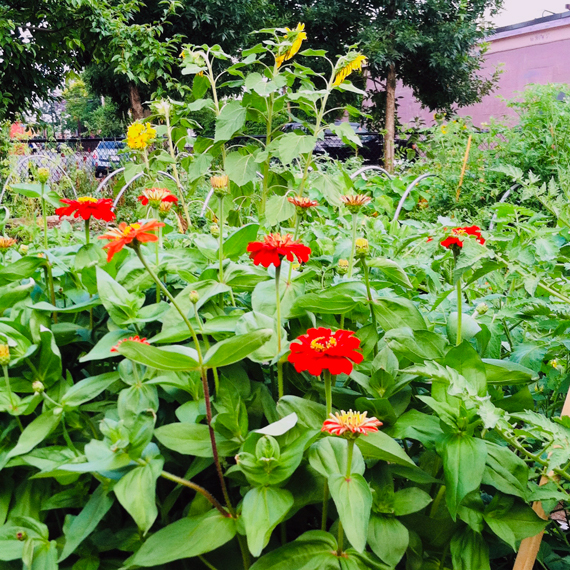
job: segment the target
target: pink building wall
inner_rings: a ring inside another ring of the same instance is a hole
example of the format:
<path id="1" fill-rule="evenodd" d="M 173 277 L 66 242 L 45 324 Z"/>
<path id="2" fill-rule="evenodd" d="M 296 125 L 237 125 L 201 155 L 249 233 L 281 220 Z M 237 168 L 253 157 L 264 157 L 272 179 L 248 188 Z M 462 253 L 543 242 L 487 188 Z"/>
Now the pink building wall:
<path id="1" fill-rule="evenodd" d="M 562 18 L 551 21 L 542 20 L 527 23 L 516 29 L 503 29 L 490 38 L 491 46 L 487 53 L 485 69 L 489 76 L 498 65 L 503 71 L 497 88 L 494 93 L 484 98 L 481 103 L 458 110 L 459 116 L 472 116 L 475 125 L 480 125 L 488 121 L 491 116 L 496 118 L 506 115 L 515 115 L 499 97 L 511 98 L 517 91 L 521 91 L 529 84 L 570 83 L 570 11 Z M 409 124 L 417 117 L 423 119 L 428 126 L 434 124 L 432 113 L 422 107 L 412 94 L 412 90 L 399 84 L 397 93 L 399 119 L 404 124 Z"/>

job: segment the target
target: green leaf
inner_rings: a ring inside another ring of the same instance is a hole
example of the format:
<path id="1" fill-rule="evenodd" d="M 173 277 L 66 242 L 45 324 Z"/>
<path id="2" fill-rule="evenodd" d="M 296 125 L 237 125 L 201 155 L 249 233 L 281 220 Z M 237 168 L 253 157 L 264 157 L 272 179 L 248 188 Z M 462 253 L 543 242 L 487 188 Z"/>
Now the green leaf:
<path id="1" fill-rule="evenodd" d="M 46 265 L 46 259 L 37 257 L 27 256 L 12 263 L 6 265 L 0 269 L 0 286 L 14 281 L 17 281 L 31 277 L 39 268 Z"/>
<path id="2" fill-rule="evenodd" d="M 390 259 L 378 257 L 370 260 L 367 262 L 369 267 L 376 268 L 380 270 L 388 279 L 404 287 L 412 289 L 413 287 L 406 273 L 397 263 Z"/>
<path id="3" fill-rule="evenodd" d="M 482 359 L 485 366 L 487 382 L 494 385 L 506 385 L 527 384 L 538 378 L 538 374 L 533 370 L 522 365 L 508 360 Z"/>
<path id="4" fill-rule="evenodd" d="M 40 381 L 49 386 L 60 379 L 62 374 L 62 363 L 61 354 L 57 345 L 52 331 L 40 324 L 40 350 L 39 365 L 35 379 Z"/>
<path id="5" fill-rule="evenodd" d="M 207 426 L 200 424 L 178 423 L 172 423 L 161 426 L 154 431 L 155 436 L 161 444 L 170 449 L 182 454 L 208 458 L 213 457 L 209 429 Z M 216 434 L 216 441 L 219 454 L 223 457 L 234 455 L 239 448 L 239 442 L 228 440 L 219 434 Z"/>
<path id="6" fill-rule="evenodd" d="M 475 319 L 469 315 L 463 314 L 461 326 L 462 338 L 465 341 L 469 340 L 476 336 L 482 329 Z M 453 312 L 448 316 L 447 327 L 447 335 L 450 342 L 455 342 L 457 336 L 458 312 Z"/>
<path id="7" fill-rule="evenodd" d="M 327 125 L 330 131 L 340 137 L 342 141 L 348 144 L 354 148 L 363 146 L 360 138 L 349 123 L 344 121 L 339 122 L 341 123 L 335 124 L 334 123 Z"/>
<path id="8" fill-rule="evenodd" d="M 368 543 L 373 552 L 382 560 L 391 566 L 395 567 L 403 557 L 408 547 L 409 541 L 409 533 L 407 528 L 395 518 L 376 514 L 373 514 L 370 519 L 368 531 Z"/>
<path id="9" fill-rule="evenodd" d="M 60 401 L 63 408 L 73 408 L 93 399 L 106 389 L 113 383 L 119 379 L 119 372 L 108 372 L 99 375 L 87 378 L 76 383 L 64 394 Z"/>
<path id="10" fill-rule="evenodd" d="M 256 180 L 258 167 L 256 160 L 256 154 L 253 154 L 244 149 L 228 153 L 225 162 L 226 171 L 230 180 L 239 186 L 243 186 Z"/>
<path id="11" fill-rule="evenodd" d="M 509 509 L 502 508 L 501 504 L 498 509 L 493 509 L 493 502 L 489 504 L 484 514 L 484 519 L 494 533 L 508 544 L 516 551 L 518 547 L 518 543 L 525 538 L 533 536 L 542 532 L 548 523 L 539 517 L 530 506 L 515 501 Z"/>
<path id="12" fill-rule="evenodd" d="M 292 132 L 281 136 L 278 140 L 278 149 L 279 157 L 284 164 L 287 165 L 291 163 L 294 159 L 303 154 L 311 152 L 314 148 L 317 140 L 316 137 L 309 135 L 303 135 Z"/>
<path id="13" fill-rule="evenodd" d="M 106 333 L 88 353 L 80 358 L 79 362 L 83 363 L 84 362 L 106 359 L 116 356 L 116 353 L 111 353 L 111 349 L 121 340 L 129 338 L 133 336 L 133 331 L 129 330 L 122 329 L 116 330 Z"/>
<path id="14" fill-rule="evenodd" d="M 55 311 L 62 314 L 72 314 L 86 311 L 101 304 L 101 300 L 96 296 L 95 297 L 87 301 L 69 306 L 64 308 L 55 306 L 50 303 L 43 301 L 30 305 L 30 308 L 40 311 L 51 313 Z"/>
<path id="15" fill-rule="evenodd" d="M 542 366 L 544 359 L 549 348 L 546 344 L 527 343 L 523 343 L 516 346 L 510 356 L 511 361 L 520 365 L 531 369 L 536 372 L 539 372 Z"/>
<path id="16" fill-rule="evenodd" d="M 247 109 L 241 105 L 240 101 L 233 100 L 225 104 L 216 120 L 215 135 L 214 142 L 226 141 L 231 139 L 235 132 L 241 129 L 245 124 Z"/>
<path id="17" fill-rule="evenodd" d="M 347 470 L 348 452 L 348 444 L 347 440 L 334 437 L 327 437 L 316 442 L 310 447 L 308 456 L 311 467 L 323 476 L 328 477 L 333 474 L 346 474 Z M 351 469 L 351 473 L 363 475 L 365 470 L 365 463 L 359 448 L 355 446 L 353 453 Z"/>
<path id="18" fill-rule="evenodd" d="M 78 515 L 74 517 L 70 525 L 65 527 L 64 532 L 66 539 L 62 552 L 59 558 L 60 563 L 69 557 L 76 549 L 93 531 L 111 507 L 114 501 L 112 497 L 107 492 L 102 483 L 90 496 L 89 501 Z"/>
<path id="19" fill-rule="evenodd" d="M 483 484 L 491 485 L 502 492 L 520 497 L 524 499 L 527 494 L 527 489 L 529 474 L 529 469 L 526 463 L 507 447 L 503 446 L 487 441 L 485 441 L 487 448 L 487 454 L 486 465 L 482 481 Z"/>
<path id="20" fill-rule="evenodd" d="M 114 322 L 118 325 L 128 324 L 136 320 L 138 311 L 142 306 L 144 302 L 144 297 L 135 295 L 128 292 L 123 286 L 118 283 L 105 271 L 99 267 L 96 267 L 97 283 L 100 298 L 105 308 Z"/>
<path id="21" fill-rule="evenodd" d="M 130 471 L 119 480 L 113 489 L 117 498 L 121 504 L 134 520 L 141 531 L 146 534 L 158 516 L 158 511 L 156 503 L 156 480 L 160 476 L 164 460 L 161 458 L 155 458 L 145 465 L 136 467 Z"/>
<path id="22" fill-rule="evenodd" d="M 252 224 L 247 224 L 235 232 L 224 241 L 223 246 L 223 251 L 224 257 L 235 260 L 245 253 L 248 244 L 256 239 L 260 225 L 256 223 L 250 223 Z"/>
<path id="23" fill-rule="evenodd" d="M 413 331 L 409 326 L 405 326 L 386 331 L 383 339 L 394 352 L 403 356 L 414 362 L 422 362 L 425 360 L 437 360 L 443 357 L 445 348 L 448 344 L 447 340 L 442 336 L 430 331 L 424 330 L 419 330 Z"/>
<path id="24" fill-rule="evenodd" d="M 161 370 L 180 371 L 191 371 L 199 368 L 198 355 L 194 349 L 175 345 L 161 348 L 143 344 L 135 341 L 124 341 L 118 348 L 120 354 L 135 362 Z"/>
<path id="25" fill-rule="evenodd" d="M 344 314 L 355 309 L 360 304 L 366 302 L 367 296 L 366 289 L 364 284 L 351 282 L 338 284 L 318 293 L 309 293 L 297 298 L 291 310 L 292 314 L 300 316 L 306 312 L 311 312 L 325 314 Z"/>
<path id="26" fill-rule="evenodd" d="M 475 532 L 468 527 L 466 527 L 456 533 L 451 540 L 450 548 L 453 564 L 453 570 L 490 570 L 489 557 L 489 549 L 486 541 L 481 534 Z"/>
<path id="27" fill-rule="evenodd" d="M 61 418 L 61 414 L 55 414 L 53 409 L 44 412 L 30 423 L 26 427 L 20 435 L 17 445 L 6 455 L 6 460 L 29 452 L 45 439 L 57 426 Z"/>
<path id="28" fill-rule="evenodd" d="M 399 328 L 405 323 L 406 326 L 414 330 L 426 329 L 426 324 L 423 317 L 413 302 L 404 298 L 392 298 L 382 297 L 374 300 L 373 307 L 378 324 L 386 331 Z"/>
<path id="29" fill-rule="evenodd" d="M 299 423 L 307 427 L 312 429 L 316 426 L 320 426 L 326 418 L 326 408 L 323 404 L 295 396 L 287 395 L 280 399 L 277 405 L 277 410 L 280 416 L 286 416 L 292 413 L 296 413 Z"/>
<path id="30" fill-rule="evenodd" d="M 346 535 L 353 547 L 359 552 L 364 552 L 368 533 L 368 526 L 372 502 L 372 493 L 365 479 L 360 474 L 351 474 L 350 480 L 343 474 L 332 474 L 328 479 L 330 493 L 333 499 Z"/>
<path id="31" fill-rule="evenodd" d="M 458 507 L 463 499 L 471 492 L 478 488 L 482 480 L 487 454 L 487 449 L 484 441 L 470 436 L 464 433 L 448 436 L 441 445 L 442 449 L 441 454 L 443 462 L 446 487 L 446 499 L 449 511 L 453 519 L 455 520 Z"/>
<path id="32" fill-rule="evenodd" d="M 414 463 L 396 441 L 381 431 L 368 434 L 367 436 L 358 438 L 357 445 L 360 449 L 364 457 L 386 461 L 400 465 L 416 467 Z"/>
<path id="33" fill-rule="evenodd" d="M 295 215 L 295 206 L 288 201 L 287 196 L 283 196 L 273 195 L 267 201 L 265 214 L 267 223 L 272 226 L 277 225 L 289 219 Z"/>
<path id="34" fill-rule="evenodd" d="M 461 345 L 451 348 L 445 356 L 444 364 L 454 369 L 467 380 L 468 385 L 472 388 L 477 395 L 483 397 L 487 394 L 487 386 L 485 366 L 478 354 L 468 341 L 465 339 Z"/>
<path id="35" fill-rule="evenodd" d="M 264 486 L 266 487 L 255 487 L 249 491 L 244 498 L 243 502 L 242 515 L 249 549 L 253 556 L 258 557 L 267 544 L 275 527 L 284 519 L 294 502 L 293 496 L 288 490 Z"/>
<path id="36" fill-rule="evenodd" d="M 234 519 L 222 516 L 218 510 L 211 510 L 202 515 L 184 518 L 167 526 L 151 536 L 141 547 L 125 564 L 127 568 L 135 566 L 151 567 L 169 563 L 176 560 L 194 557 L 215 550 L 230 541 L 236 535 L 236 525 Z"/>
<path id="37" fill-rule="evenodd" d="M 427 506 L 432 500 L 429 494 L 417 487 L 408 487 L 394 493 L 393 504 L 394 514 L 397 516 L 403 516 L 414 513 L 421 510 Z"/>
<path id="38" fill-rule="evenodd" d="M 42 185 L 38 183 L 23 183 L 19 184 L 15 184 L 10 186 L 11 189 L 24 196 L 32 198 L 40 198 L 42 195 Z"/>
<path id="39" fill-rule="evenodd" d="M 251 566 L 250 570 L 340 570 L 338 558 L 335 553 L 338 547 L 337 543 L 332 535 L 323 531 L 308 531 L 294 541 L 279 548 L 262 557 Z"/>
<path id="40" fill-rule="evenodd" d="M 235 336 L 217 343 L 209 349 L 204 358 L 204 364 L 210 368 L 226 366 L 234 363 L 240 361 L 259 348 L 269 340 L 274 332 L 270 329 L 262 329 L 252 332 Z"/>

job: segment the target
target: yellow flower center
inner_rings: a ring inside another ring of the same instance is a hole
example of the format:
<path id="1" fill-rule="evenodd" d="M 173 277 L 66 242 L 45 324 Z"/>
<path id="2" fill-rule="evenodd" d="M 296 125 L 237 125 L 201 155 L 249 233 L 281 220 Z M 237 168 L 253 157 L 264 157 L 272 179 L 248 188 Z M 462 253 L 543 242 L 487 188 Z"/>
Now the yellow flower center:
<path id="1" fill-rule="evenodd" d="M 347 412 L 342 411 L 340 414 L 338 413 L 335 414 L 338 421 L 343 425 L 350 429 L 360 427 L 368 420 L 367 416 L 367 412 L 362 413 L 356 412 L 351 411 Z"/>
<path id="2" fill-rule="evenodd" d="M 318 337 L 312 340 L 310 346 L 314 350 L 320 352 L 324 352 L 332 347 L 334 347 L 337 345 L 337 341 L 334 337 L 330 337 L 325 341 L 326 337 L 322 336 L 323 337 Z"/>
<path id="3" fill-rule="evenodd" d="M 96 203 L 97 201 L 97 199 L 92 197 L 80 197 L 76 200 L 80 203 Z"/>
<path id="4" fill-rule="evenodd" d="M 356 247 L 361 248 L 368 246 L 368 240 L 364 238 L 358 238 L 355 242 Z"/>
<path id="5" fill-rule="evenodd" d="M 123 234 L 124 236 L 128 236 L 133 230 L 137 230 L 140 229 L 141 225 L 137 223 L 129 225 L 127 225 L 123 230 Z"/>

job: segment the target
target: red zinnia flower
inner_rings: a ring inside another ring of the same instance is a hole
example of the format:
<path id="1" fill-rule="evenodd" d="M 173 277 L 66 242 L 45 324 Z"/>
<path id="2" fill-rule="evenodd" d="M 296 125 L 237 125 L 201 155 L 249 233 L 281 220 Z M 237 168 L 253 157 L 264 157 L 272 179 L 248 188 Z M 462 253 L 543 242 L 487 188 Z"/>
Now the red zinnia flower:
<path id="1" fill-rule="evenodd" d="M 310 199 L 306 197 L 295 196 L 293 197 L 289 197 L 287 198 L 289 202 L 298 208 L 306 209 L 317 206 L 318 202 Z"/>
<path id="2" fill-rule="evenodd" d="M 479 243 L 483 245 L 485 243 L 485 239 L 482 237 L 480 228 L 477 226 L 472 226 L 468 227 L 464 227 L 456 228 L 452 229 L 452 235 L 448 236 L 446 239 L 441 242 L 441 245 L 449 249 L 451 246 L 456 245 L 461 248 L 463 247 L 463 240 L 467 236 L 474 236 Z"/>
<path id="3" fill-rule="evenodd" d="M 111 261 L 114 254 L 122 250 L 124 246 L 130 246 L 133 242 L 137 243 L 154 242 L 158 241 L 158 236 L 149 232 L 164 226 L 165 224 L 156 220 L 152 220 L 141 225 L 137 223 L 129 225 L 122 221 L 117 228 L 114 228 L 105 234 L 98 236 L 98 239 L 103 239 L 112 240 L 103 247 L 108 250 L 107 262 Z"/>
<path id="4" fill-rule="evenodd" d="M 311 375 L 319 376 L 325 368 L 332 374 L 336 375 L 341 373 L 350 374 L 353 368 L 352 362 L 359 364 L 363 359 L 362 354 L 357 351 L 360 341 L 352 331 L 338 330 L 333 334 L 330 329 L 321 327 L 309 329 L 306 334 L 299 337 L 291 343 L 290 348 L 291 352 L 288 359 L 295 367 L 297 372 L 308 371 Z"/>
<path id="5" fill-rule="evenodd" d="M 115 215 L 112 211 L 113 201 L 107 198 L 103 199 L 98 199 L 91 197 L 81 197 L 76 200 L 62 199 L 59 201 L 67 205 L 54 210 L 56 214 L 61 217 L 66 216 L 71 216 L 75 211 L 74 218 L 81 216 L 83 220 L 87 220 L 91 217 L 109 222 L 115 219 Z"/>
<path id="6" fill-rule="evenodd" d="M 123 342 L 127 341 L 131 341 L 136 342 L 147 345 L 150 345 L 146 338 L 141 338 L 137 335 L 131 337 L 120 340 L 119 342 L 110 349 L 110 352 L 118 352 L 119 347 Z"/>
<path id="7" fill-rule="evenodd" d="M 282 236 L 278 233 L 266 235 L 263 242 L 250 242 L 247 247 L 250 257 L 253 261 L 254 265 L 262 265 L 267 268 L 270 265 L 279 266 L 283 257 L 292 262 L 297 258 L 299 262 L 308 262 L 311 249 L 298 241 L 294 241 L 292 236 L 289 234 Z"/>
<path id="8" fill-rule="evenodd" d="M 329 418 L 323 423 L 322 432 L 327 432 L 333 435 L 342 436 L 345 432 L 349 432 L 353 437 L 361 434 L 366 435 L 373 432 L 377 432 L 379 427 L 384 424 L 374 417 L 368 419 L 367 412 L 360 413 L 350 410 L 346 413 L 343 409 L 340 413 L 330 414 Z"/>
<path id="9" fill-rule="evenodd" d="M 152 188 L 148 189 L 143 189 L 142 194 L 136 198 L 138 199 L 144 207 L 150 203 L 152 208 L 158 208 L 162 202 L 167 202 L 174 203 L 178 202 L 178 198 L 174 195 L 166 188 Z"/>

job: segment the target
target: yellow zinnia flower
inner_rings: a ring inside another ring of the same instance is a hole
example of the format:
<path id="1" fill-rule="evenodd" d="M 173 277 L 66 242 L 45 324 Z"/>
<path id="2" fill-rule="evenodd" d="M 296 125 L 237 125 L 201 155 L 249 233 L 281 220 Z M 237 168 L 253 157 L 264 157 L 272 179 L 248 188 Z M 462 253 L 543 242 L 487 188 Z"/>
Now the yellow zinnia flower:
<path id="1" fill-rule="evenodd" d="M 338 62 L 342 65 L 336 75 L 332 86 L 337 86 L 341 84 L 349 74 L 354 71 L 361 70 L 363 65 L 367 64 L 367 60 L 365 56 L 353 52 L 352 54 L 350 53 Z"/>
<path id="2" fill-rule="evenodd" d="M 150 143 L 156 136 L 156 131 L 150 124 L 134 123 L 129 126 L 127 134 L 127 145 L 132 149 L 144 149 L 148 147 Z"/>
<path id="3" fill-rule="evenodd" d="M 292 45 L 282 54 L 276 55 L 276 64 L 278 68 L 286 61 L 290 60 L 299 50 L 303 41 L 307 38 L 306 32 L 304 32 L 305 24 L 298 23 L 297 27 L 293 30 L 286 28 L 288 33 L 284 36 L 286 40 L 292 40 Z"/>

